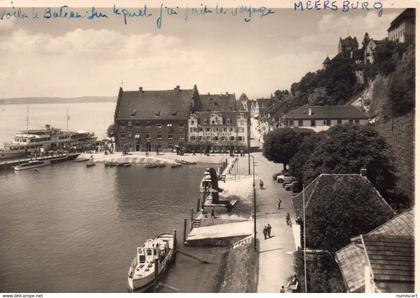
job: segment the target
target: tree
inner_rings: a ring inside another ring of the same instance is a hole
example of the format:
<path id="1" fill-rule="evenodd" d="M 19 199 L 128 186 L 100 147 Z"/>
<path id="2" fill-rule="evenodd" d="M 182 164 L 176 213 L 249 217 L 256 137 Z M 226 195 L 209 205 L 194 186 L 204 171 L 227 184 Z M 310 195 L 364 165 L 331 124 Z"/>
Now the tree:
<path id="1" fill-rule="evenodd" d="M 107 136 L 110 138 L 114 137 L 115 133 L 114 128 L 114 124 L 112 124 L 108 127 L 107 132 Z"/>
<path id="2" fill-rule="evenodd" d="M 289 166 L 289 170 L 291 175 L 297 178 L 299 184 L 303 184 L 303 169 L 306 162 L 308 158 L 312 153 L 315 149 L 320 141 L 325 137 L 324 131 L 319 133 L 314 133 L 309 135 L 305 137 L 303 141 L 299 147 L 298 151 L 293 157 L 290 161 Z"/>
<path id="3" fill-rule="evenodd" d="M 272 131 L 266 134 L 264 138 L 263 154 L 267 159 L 276 163 L 282 163 L 285 170 L 288 163 L 289 163 L 290 159 L 294 156 L 303 140 L 304 136 L 314 132 L 310 130 L 299 129 L 285 128 L 280 128 Z"/>
<path id="4" fill-rule="evenodd" d="M 369 232 L 393 217 L 393 213 L 391 209 L 382 205 L 378 205 L 378 196 L 375 190 L 370 183 L 356 178 L 352 183 L 348 183 L 338 181 L 332 185 L 322 184 L 323 200 L 317 200 L 312 203 L 310 210 L 307 211 L 306 226 L 306 237 L 307 245 L 314 248 L 326 250 L 333 252 L 349 244 L 352 237 Z"/>
<path id="5" fill-rule="evenodd" d="M 313 252 L 310 258 L 307 262 L 307 287 L 309 293 L 344 293 L 346 290 L 338 265 L 336 262 L 332 253 L 323 253 Z M 294 256 L 294 267 L 299 284 L 299 292 L 304 292 L 304 260 L 302 251 L 297 251 Z"/>
<path id="6" fill-rule="evenodd" d="M 396 180 L 394 173 L 394 168 L 391 162 L 389 147 L 383 138 L 370 126 L 365 126 L 348 124 L 331 127 L 326 133 L 326 137 L 322 139 L 307 160 L 303 168 L 303 180 L 306 185 L 322 173 L 359 173 L 363 166 L 367 168 L 367 176 L 374 184 L 377 189 L 384 195 L 390 192 L 394 189 Z"/>

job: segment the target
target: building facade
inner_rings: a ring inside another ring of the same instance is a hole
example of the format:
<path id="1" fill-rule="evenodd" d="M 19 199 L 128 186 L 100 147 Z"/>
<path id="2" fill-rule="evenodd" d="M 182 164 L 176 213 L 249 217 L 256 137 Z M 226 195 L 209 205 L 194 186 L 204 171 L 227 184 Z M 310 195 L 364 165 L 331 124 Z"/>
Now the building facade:
<path id="1" fill-rule="evenodd" d="M 114 132 L 116 147 L 116 151 L 153 151 L 158 150 L 171 149 L 177 146 L 184 146 L 187 140 L 188 118 L 192 108 L 195 106 L 198 100 L 198 91 L 196 86 L 192 89 L 182 89 L 177 85 L 173 90 L 151 91 L 146 91 L 141 87 L 136 91 L 124 91 L 120 87 L 114 119 Z"/>
<path id="2" fill-rule="evenodd" d="M 142 151 L 171 150 L 177 147 L 199 151 L 216 151 L 243 150 L 247 149 L 249 144 L 250 123 L 248 103 L 243 100 L 237 102 L 234 94 L 208 95 L 200 95 L 196 86 L 191 89 L 182 89 L 178 86 L 172 90 L 147 91 L 140 87 L 138 91 L 125 91 L 120 87 L 114 118 L 114 136 L 117 151 Z"/>
<path id="3" fill-rule="evenodd" d="M 337 106 L 303 106 L 291 111 L 282 118 L 282 127 L 295 127 L 313 129 L 315 132 L 328 130 L 331 126 L 349 123 L 351 123 L 363 125 L 368 124 L 369 118 L 367 114 L 353 106 L 345 105 Z"/>
<path id="4" fill-rule="evenodd" d="M 200 103 L 198 108 L 193 111 L 188 120 L 188 150 L 201 151 L 219 151 L 224 152 L 236 150 L 247 150 L 249 145 L 250 137 L 250 113 L 248 110 L 248 104 L 241 100 L 237 101 L 234 94 L 227 93 L 220 95 L 200 95 Z"/>
<path id="5" fill-rule="evenodd" d="M 413 42 L 415 41 L 415 9 L 413 8 L 406 9 L 392 21 L 390 26 L 387 31 L 388 31 L 388 36 L 389 40 L 402 43 Z"/>

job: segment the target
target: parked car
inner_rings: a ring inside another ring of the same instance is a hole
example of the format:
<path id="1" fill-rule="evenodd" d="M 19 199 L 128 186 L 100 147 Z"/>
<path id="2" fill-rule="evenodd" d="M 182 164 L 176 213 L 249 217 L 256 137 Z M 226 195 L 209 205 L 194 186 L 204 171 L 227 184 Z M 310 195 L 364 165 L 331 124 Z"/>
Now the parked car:
<path id="1" fill-rule="evenodd" d="M 293 181 L 289 183 L 284 183 L 283 185 L 286 191 L 291 191 L 296 192 L 298 187 L 298 183 L 297 181 Z"/>
<path id="2" fill-rule="evenodd" d="M 277 180 L 277 177 L 282 175 L 284 176 L 288 176 L 289 174 L 287 170 L 283 170 L 280 172 L 275 173 L 272 175 L 273 179 L 273 180 Z"/>
<path id="3" fill-rule="evenodd" d="M 286 184 L 290 183 L 297 180 L 296 179 L 296 178 L 292 176 L 286 175 L 281 175 L 277 176 L 277 181 L 278 183 L 282 183 L 284 187 L 284 184 Z"/>

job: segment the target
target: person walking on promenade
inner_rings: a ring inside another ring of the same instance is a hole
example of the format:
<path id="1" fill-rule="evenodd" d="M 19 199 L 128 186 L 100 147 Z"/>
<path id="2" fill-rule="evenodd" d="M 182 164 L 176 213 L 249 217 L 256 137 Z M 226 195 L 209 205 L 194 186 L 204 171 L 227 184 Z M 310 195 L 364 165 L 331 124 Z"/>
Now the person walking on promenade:
<path id="1" fill-rule="evenodd" d="M 271 230 L 272 228 L 270 224 L 268 224 L 267 227 L 267 232 L 268 238 L 271 238 Z"/>
<path id="2" fill-rule="evenodd" d="M 214 219 L 215 217 L 214 207 L 213 209 L 212 207 L 211 214 L 211 218 Z"/>
<path id="3" fill-rule="evenodd" d="M 267 226 L 265 226 L 263 230 L 264 237 L 265 241 L 267 238 L 267 234 L 268 230 L 267 232 Z"/>
<path id="4" fill-rule="evenodd" d="M 280 210 L 281 209 L 281 205 L 282 201 L 279 197 L 278 199 L 277 202 L 277 209 Z"/>
<path id="5" fill-rule="evenodd" d="M 280 288 L 280 293 L 285 293 L 285 288 L 283 284 L 281 290 Z"/>
<path id="6" fill-rule="evenodd" d="M 287 212 L 286 218 L 286 222 L 289 227 L 291 224 L 290 214 L 288 213 Z"/>
<path id="7" fill-rule="evenodd" d="M 264 186 L 264 184 L 262 180 L 260 180 L 259 184 L 260 186 L 261 191 L 262 190 Z"/>

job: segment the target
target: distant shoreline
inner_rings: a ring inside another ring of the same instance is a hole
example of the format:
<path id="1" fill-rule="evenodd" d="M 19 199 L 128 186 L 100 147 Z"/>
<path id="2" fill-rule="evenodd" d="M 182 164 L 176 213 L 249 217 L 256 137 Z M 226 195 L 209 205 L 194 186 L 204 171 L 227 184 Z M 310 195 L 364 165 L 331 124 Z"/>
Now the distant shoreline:
<path id="1" fill-rule="evenodd" d="M 112 102 L 116 102 L 116 96 L 109 97 L 93 96 L 87 96 L 85 97 L 68 98 L 48 97 L 36 97 L 14 98 L 10 98 L 0 99 L 0 105 L 14 105 L 35 104 L 52 104 L 75 103 L 89 103 Z"/>

